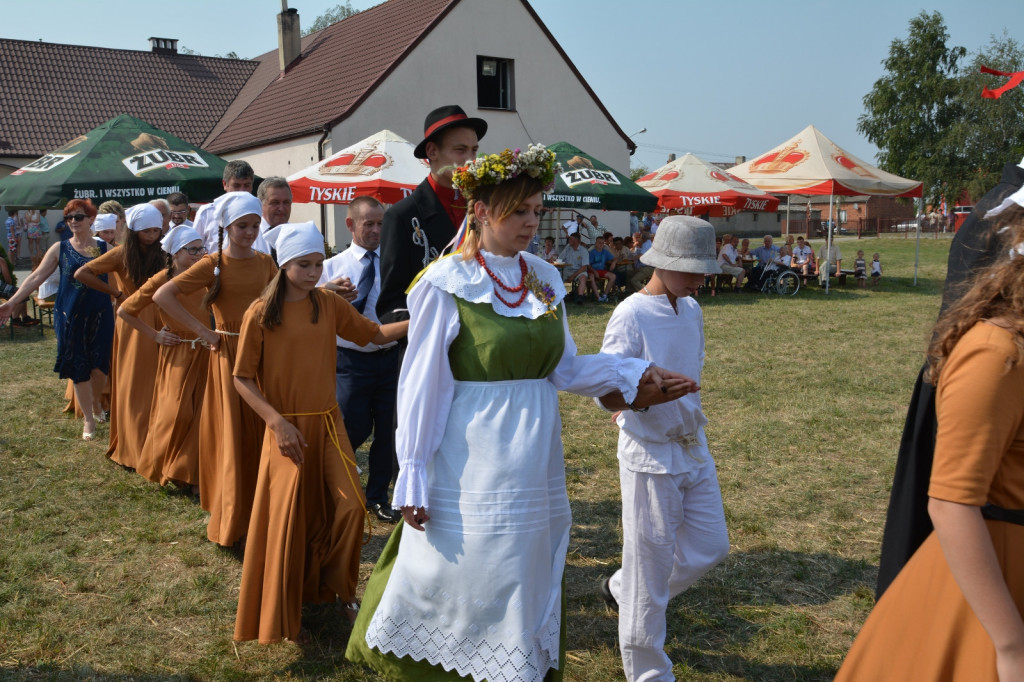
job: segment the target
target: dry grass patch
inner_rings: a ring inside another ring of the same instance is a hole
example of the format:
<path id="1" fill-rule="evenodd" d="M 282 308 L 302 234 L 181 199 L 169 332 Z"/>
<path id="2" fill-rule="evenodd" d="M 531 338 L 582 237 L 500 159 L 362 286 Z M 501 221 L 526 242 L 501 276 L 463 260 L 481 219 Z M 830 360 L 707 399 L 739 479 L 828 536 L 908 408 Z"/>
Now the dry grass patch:
<path id="1" fill-rule="evenodd" d="M 929 328 L 937 312 L 948 241 L 923 241 L 920 286 L 912 288 L 913 241 L 862 241 L 866 252 L 881 251 L 886 275 L 878 289 L 838 288 L 828 296 L 812 287 L 792 298 L 743 294 L 701 298 L 708 336 L 704 396 L 711 450 L 718 463 L 732 545 L 730 558 L 670 604 L 668 648 L 680 680 L 829 680 L 871 606 L 881 529 L 902 421 Z M 205 515 L 192 499 L 161 490 L 104 459 L 106 426 L 92 445 L 79 440 L 81 424 L 61 415 L 63 385 L 52 373 L 55 342 L 49 329 L 45 341 L 25 334 L 0 346 L 0 679 L 325 679 L 349 681 L 378 679 L 342 660 L 349 628 L 331 607 L 309 608 L 303 617 L 313 639 L 307 647 L 231 643 L 240 570 L 240 558 L 205 541 Z M 621 667 L 615 646 L 617 619 L 595 592 L 599 580 L 617 568 L 621 546 L 615 425 L 586 398 L 561 396 L 568 487 L 575 521 L 566 570 L 568 626 L 568 681 L 621 680 Z M 612 307 L 569 304 L 571 327 L 581 352 L 596 352 Z M 363 552 L 362 585 L 385 541 L 380 528 Z"/>

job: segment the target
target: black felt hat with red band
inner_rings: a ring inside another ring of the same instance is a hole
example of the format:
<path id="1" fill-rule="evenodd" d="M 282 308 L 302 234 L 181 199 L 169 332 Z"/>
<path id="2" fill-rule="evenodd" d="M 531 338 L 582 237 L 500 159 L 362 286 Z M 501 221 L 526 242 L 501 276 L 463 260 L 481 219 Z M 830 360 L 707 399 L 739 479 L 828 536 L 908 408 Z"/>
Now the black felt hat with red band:
<path id="1" fill-rule="evenodd" d="M 417 158 L 426 159 L 426 143 L 432 140 L 436 142 L 440 134 L 445 130 L 456 127 L 466 127 L 471 128 L 476 132 L 478 140 L 483 138 L 488 128 L 487 122 L 482 119 L 468 117 L 462 108 L 456 105 L 448 105 L 433 110 L 426 117 L 424 127 L 424 139 L 415 147 L 414 154 Z"/>

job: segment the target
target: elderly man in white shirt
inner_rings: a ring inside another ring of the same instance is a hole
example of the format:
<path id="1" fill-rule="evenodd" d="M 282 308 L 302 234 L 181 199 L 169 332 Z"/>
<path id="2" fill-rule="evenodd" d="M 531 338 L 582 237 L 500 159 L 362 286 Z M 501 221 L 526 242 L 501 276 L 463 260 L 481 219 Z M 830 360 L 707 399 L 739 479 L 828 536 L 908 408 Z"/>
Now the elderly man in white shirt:
<path id="1" fill-rule="evenodd" d="M 257 198 L 261 201 L 262 213 L 260 231 L 253 243 L 252 248 L 257 251 L 271 255 L 271 249 L 264 237 L 267 231 L 281 224 L 289 222 L 292 205 L 292 193 L 286 179 L 280 176 L 271 176 L 262 181 L 257 191 Z"/>
<path id="2" fill-rule="evenodd" d="M 727 234 L 723 236 L 723 245 L 717 257 L 717 262 L 723 274 L 733 275 L 735 282 L 735 290 L 740 291 L 746 274 L 745 270 L 740 263 L 738 251 L 736 247 L 739 243 L 738 237 Z"/>
<path id="3" fill-rule="evenodd" d="M 401 518 L 401 514 L 390 506 L 388 490 L 397 472 L 394 431 L 398 381 L 401 355 L 396 344 L 359 346 L 337 337 L 336 397 L 343 416 L 348 438 L 354 451 L 358 449 L 372 433 L 374 437 L 368 456 L 369 469 L 366 490 L 367 509 L 379 520 L 392 523 Z M 346 224 L 354 239 L 348 249 L 325 261 L 320 285 L 332 285 L 338 281 L 355 284 L 354 297 L 349 286 L 340 291 L 362 315 L 379 324 L 375 305 L 380 292 L 380 272 L 379 249 L 384 213 L 384 206 L 374 198 L 362 195 L 349 204 Z"/>

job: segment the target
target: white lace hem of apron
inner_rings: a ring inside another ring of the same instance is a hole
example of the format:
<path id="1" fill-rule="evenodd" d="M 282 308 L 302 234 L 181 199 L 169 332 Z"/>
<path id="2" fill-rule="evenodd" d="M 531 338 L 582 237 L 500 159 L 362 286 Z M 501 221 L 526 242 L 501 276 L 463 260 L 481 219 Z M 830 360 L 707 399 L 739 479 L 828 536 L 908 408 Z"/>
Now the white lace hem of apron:
<path id="1" fill-rule="evenodd" d="M 480 682 L 541 682 L 550 668 L 558 669 L 559 659 L 561 599 L 557 599 L 544 627 L 540 631 L 530 651 L 523 651 L 517 646 L 509 650 L 503 642 L 491 643 L 485 638 L 474 640 L 468 637 L 458 640 L 450 633 L 405 620 L 398 622 L 389 617 L 379 618 L 375 615 L 367 629 L 366 644 L 379 651 L 428 663 Z"/>

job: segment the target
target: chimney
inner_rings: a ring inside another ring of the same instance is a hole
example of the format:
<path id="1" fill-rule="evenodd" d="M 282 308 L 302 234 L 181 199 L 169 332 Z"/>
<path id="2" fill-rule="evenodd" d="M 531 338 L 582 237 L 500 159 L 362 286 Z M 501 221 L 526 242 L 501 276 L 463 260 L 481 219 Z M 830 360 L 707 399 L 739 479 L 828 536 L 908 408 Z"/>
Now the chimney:
<path id="1" fill-rule="evenodd" d="M 735 164 L 733 165 L 739 165 L 746 162 L 746 156 L 740 155 L 735 157 Z"/>
<path id="2" fill-rule="evenodd" d="M 287 0 L 282 0 L 282 12 L 277 16 L 279 44 L 279 59 L 280 69 L 283 73 L 301 53 L 301 37 L 299 15 L 296 9 L 287 7 Z"/>
<path id="3" fill-rule="evenodd" d="M 676 154 L 674 153 L 669 153 L 667 161 L 667 163 L 670 163 L 676 160 Z"/>
<path id="4" fill-rule="evenodd" d="M 161 54 L 178 54 L 177 45 L 178 39 L 161 38 L 155 37 L 150 37 L 151 52 Z"/>

